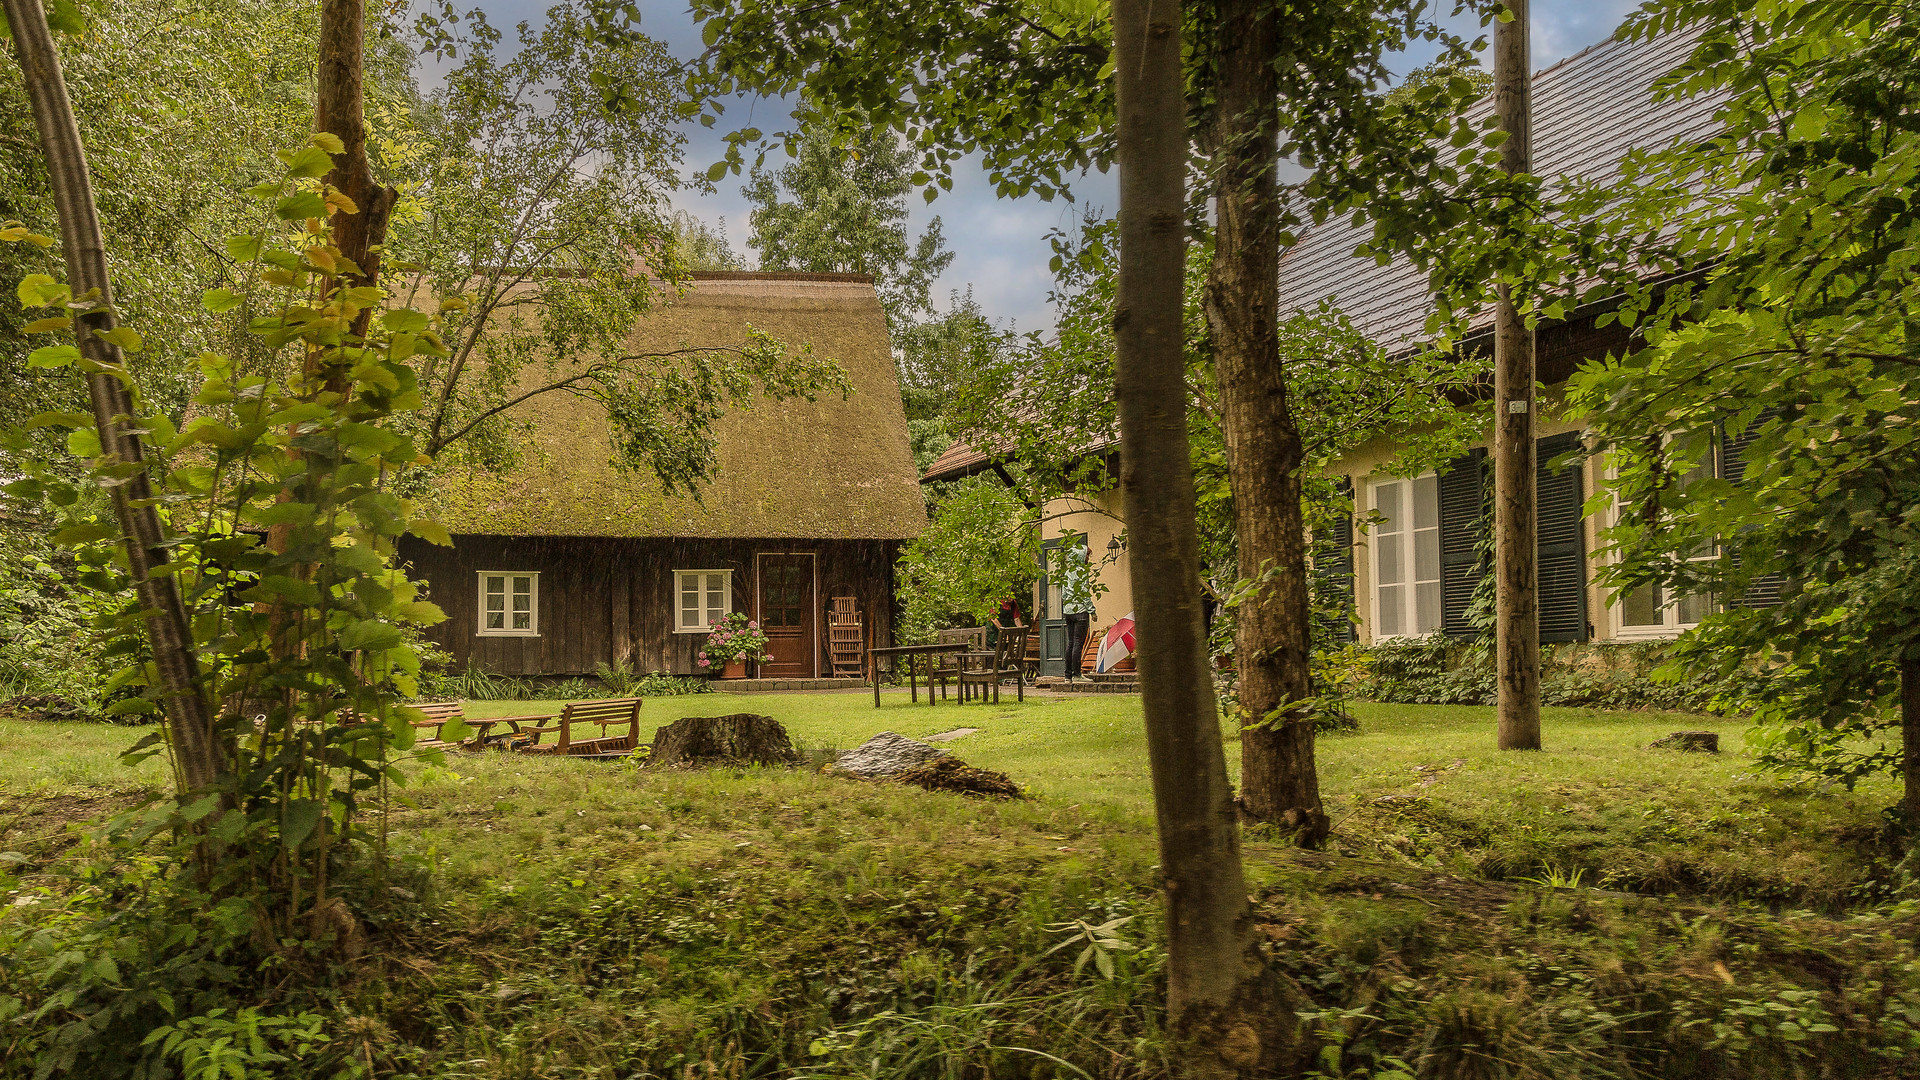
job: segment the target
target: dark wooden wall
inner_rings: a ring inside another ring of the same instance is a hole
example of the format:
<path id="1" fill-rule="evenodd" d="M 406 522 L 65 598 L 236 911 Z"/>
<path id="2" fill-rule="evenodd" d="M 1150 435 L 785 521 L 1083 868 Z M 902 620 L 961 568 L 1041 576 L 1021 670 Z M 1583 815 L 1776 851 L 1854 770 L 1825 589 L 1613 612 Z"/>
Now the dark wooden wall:
<path id="1" fill-rule="evenodd" d="M 750 540 L 515 537 L 456 535 L 451 550 L 406 537 L 399 551 L 413 578 L 428 582 L 429 598 L 447 613 L 448 621 L 427 630 L 427 636 L 452 655 L 455 668 L 471 665 L 496 673 L 518 675 L 590 675 L 596 664 L 626 658 L 639 670 L 697 674 L 694 658 L 705 635 L 673 633 L 673 571 L 681 569 L 732 569 L 734 610 L 753 613 L 756 552 L 813 552 L 817 553 L 820 671 L 827 674 L 825 612 L 830 595 L 856 595 L 871 645 L 890 645 L 893 610 L 893 565 L 899 542 L 879 540 Z M 540 575 L 538 637 L 477 635 L 479 571 L 538 571 Z"/>

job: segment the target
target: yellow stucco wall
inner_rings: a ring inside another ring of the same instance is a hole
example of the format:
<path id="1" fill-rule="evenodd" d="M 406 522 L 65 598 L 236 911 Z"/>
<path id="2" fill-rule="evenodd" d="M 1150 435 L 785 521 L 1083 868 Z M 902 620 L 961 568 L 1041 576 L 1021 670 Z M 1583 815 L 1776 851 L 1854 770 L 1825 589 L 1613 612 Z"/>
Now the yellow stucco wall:
<path id="1" fill-rule="evenodd" d="M 1108 543 L 1125 532 L 1124 505 L 1120 492 L 1116 490 L 1093 497 L 1067 496 L 1049 501 L 1041 510 L 1040 534 L 1043 543 L 1071 532 L 1087 535 L 1091 571 L 1095 581 L 1106 589 L 1095 598 L 1095 608 L 1091 624 L 1093 629 L 1104 628 L 1132 612 L 1128 554 L 1124 549 L 1114 553 L 1109 551 Z"/>

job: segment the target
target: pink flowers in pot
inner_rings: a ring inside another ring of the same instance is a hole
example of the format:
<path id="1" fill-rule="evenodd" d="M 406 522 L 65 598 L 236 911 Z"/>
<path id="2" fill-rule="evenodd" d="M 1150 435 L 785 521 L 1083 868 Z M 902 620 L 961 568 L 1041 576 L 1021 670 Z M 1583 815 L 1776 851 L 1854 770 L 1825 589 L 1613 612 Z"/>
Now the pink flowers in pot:
<path id="1" fill-rule="evenodd" d="M 768 651 L 769 639 L 756 620 L 749 620 L 743 613 L 731 613 L 713 625 L 706 641 L 697 658 L 700 668 L 723 667 L 731 661 L 766 661 L 772 659 Z"/>

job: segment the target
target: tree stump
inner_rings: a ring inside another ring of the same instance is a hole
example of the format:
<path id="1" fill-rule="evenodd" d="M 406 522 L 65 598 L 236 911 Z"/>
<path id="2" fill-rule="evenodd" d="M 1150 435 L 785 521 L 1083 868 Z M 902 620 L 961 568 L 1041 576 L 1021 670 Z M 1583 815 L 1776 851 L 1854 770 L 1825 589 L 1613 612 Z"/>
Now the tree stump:
<path id="1" fill-rule="evenodd" d="M 745 764 L 790 765 L 801 758 L 783 727 L 770 717 L 753 714 L 735 714 L 719 717 L 687 717 L 657 730 L 647 762 L 648 766 Z"/>
<path id="2" fill-rule="evenodd" d="M 1653 748 L 1662 748 L 1711 753 L 1719 753 L 1718 734 L 1710 731 L 1679 731 L 1660 738 L 1649 745 Z"/>

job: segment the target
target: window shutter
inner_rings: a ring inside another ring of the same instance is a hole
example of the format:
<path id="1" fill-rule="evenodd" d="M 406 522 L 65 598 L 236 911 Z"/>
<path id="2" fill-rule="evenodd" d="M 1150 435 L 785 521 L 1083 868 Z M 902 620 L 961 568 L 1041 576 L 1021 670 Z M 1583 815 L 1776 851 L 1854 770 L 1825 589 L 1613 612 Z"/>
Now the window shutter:
<path id="1" fill-rule="evenodd" d="M 1738 485 L 1742 482 L 1747 468 L 1748 448 L 1755 439 L 1760 424 L 1772 414 L 1765 414 L 1738 435 L 1722 429 L 1721 478 Z M 1757 607 L 1771 607 L 1780 604 L 1782 580 L 1779 574 L 1767 574 L 1754 579 L 1743 597 L 1737 602 L 1736 606 Z M 1737 553 L 1730 553 L 1737 565 Z"/>
<path id="2" fill-rule="evenodd" d="M 1338 515 L 1327 536 L 1316 540 L 1313 547 L 1313 571 L 1318 580 L 1315 591 L 1320 596 L 1337 601 L 1344 613 L 1350 613 L 1354 604 L 1354 559 L 1352 515 L 1350 511 Z M 1324 611 L 1316 613 L 1314 635 L 1320 641 L 1343 644 L 1355 641 L 1355 627 L 1349 618 L 1328 617 Z M 1353 485 L 1349 477 L 1339 477 L 1334 483 L 1341 496 L 1351 504 Z"/>
<path id="3" fill-rule="evenodd" d="M 1449 638 L 1475 637 L 1480 631 L 1467 620 L 1472 598 L 1488 569 L 1481 562 L 1480 546 L 1488 526 L 1484 515 L 1483 464 L 1487 451 L 1478 447 L 1451 462 L 1438 478 L 1439 492 L 1442 593 L 1442 630 Z"/>
<path id="4" fill-rule="evenodd" d="M 1537 440 L 1537 579 L 1540 641 L 1544 643 L 1584 641 L 1587 637 L 1584 540 L 1582 526 L 1583 483 L 1578 463 L 1556 472 L 1549 467 L 1552 459 L 1579 447 L 1580 433 L 1571 432 Z"/>

